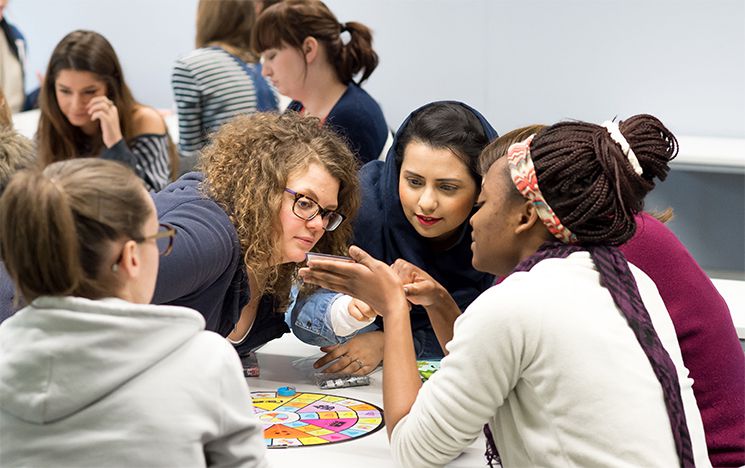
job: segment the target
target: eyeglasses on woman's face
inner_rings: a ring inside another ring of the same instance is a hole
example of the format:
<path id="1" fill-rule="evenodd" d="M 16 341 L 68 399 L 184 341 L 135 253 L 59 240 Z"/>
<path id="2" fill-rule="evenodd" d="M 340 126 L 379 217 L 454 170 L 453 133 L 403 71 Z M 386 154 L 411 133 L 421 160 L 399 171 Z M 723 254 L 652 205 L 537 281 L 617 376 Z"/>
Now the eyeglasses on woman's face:
<path id="1" fill-rule="evenodd" d="M 343 215 L 333 210 L 322 208 L 317 201 L 301 193 L 296 192 L 288 188 L 284 188 L 285 192 L 290 193 L 294 198 L 292 209 L 294 215 L 306 221 L 310 221 L 320 214 L 321 218 L 323 222 L 322 226 L 325 231 L 334 231 L 345 219 Z"/>
<path id="2" fill-rule="evenodd" d="M 155 240 L 160 256 L 167 256 L 173 251 L 173 242 L 176 235 L 176 228 L 169 224 L 165 223 L 161 223 L 159 226 L 159 231 L 155 234 L 139 238 L 132 239 L 138 243 L 142 243 L 149 240 Z"/>

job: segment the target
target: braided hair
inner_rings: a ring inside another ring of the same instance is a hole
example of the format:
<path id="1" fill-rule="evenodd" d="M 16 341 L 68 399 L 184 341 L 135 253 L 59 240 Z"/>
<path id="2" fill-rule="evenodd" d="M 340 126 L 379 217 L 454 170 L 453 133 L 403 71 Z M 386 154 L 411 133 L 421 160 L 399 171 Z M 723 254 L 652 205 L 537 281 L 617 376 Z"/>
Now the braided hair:
<path id="1" fill-rule="evenodd" d="M 620 146 L 603 126 L 582 122 L 563 122 L 545 128 L 537 134 L 530 146 L 533 161 L 539 185 L 544 196 L 562 222 L 576 235 L 579 242 L 589 244 L 619 245 L 631 238 L 635 231 L 634 215 L 642 210 L 644 196 L 655 187 L 654 179 L 665 180 L 669 169 L 668 164 L 678 153 L 678 144 L 676 138 L 656 117 L 649 115 L 637 115 L 619 123 L 620 130 L 638 159 L 643 171 L 641 175 L 636 174 Z"/>
<path id="2" fill-rule="evenodd" d="M 637 115 L 619 123 L 620 136 L 612 137 L 606 127 L 582 122 L 565 122 L 538 130 L 530 144 L 530 154 L 540 192 L 557 217 L 576 236 L 577 244 L 563 244 L 554 239 L 543 244 L 535 253 L 518 264 L 513 271 L 527 271 L 540 261 L 551 258 L 564 258 L 577 251 L 587 250 L 599 272 L 601 284 L 607 288 L 618 309 L 626 319 L 648 360 L 663 391 L 664 401 L 681 468 L 695 467 L 692 445 L 675 365 L 658 336 L 624 255 L 614 246 L 623 243 L 632 237 L 636 228 L 634 215 L 642 210 L 644 196 L 655 187 L 654 178 L 664 180 L 669 170 L 668 162 L 677 155 L 678 145 L 674 135 L 656 118 L 649 115 Z M 497 140 L 485 150 L 481 157 L 482 169 L 504 151 L 504 144 L 510 142 Z M 486 425 L 484 429 L 487 445 L 486 457 L 490 467 L 500 458 L 492 433 Z M 638 162 L 636 170 L 618 141 L 625 139 Z M 513 131 L 501 138 L 524 137 L 525 128 Z"/>

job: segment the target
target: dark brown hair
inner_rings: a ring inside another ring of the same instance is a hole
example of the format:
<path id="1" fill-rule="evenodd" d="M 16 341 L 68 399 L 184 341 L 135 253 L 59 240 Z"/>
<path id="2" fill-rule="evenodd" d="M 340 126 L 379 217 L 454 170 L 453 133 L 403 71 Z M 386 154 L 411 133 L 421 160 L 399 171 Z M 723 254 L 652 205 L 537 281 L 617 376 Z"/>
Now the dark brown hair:
<path id="1" fill-rule="evenodd" d="M 447 149 L 454 153 L 468 169 L 477 186 L 481 185 L 481 176 L 478 170 L 478 162 L 480 153 L 490 141 L 481 122 L 475 114 L 462 104 L 454 102 L 436 102 L 422 108 L 412 115 L 411 119 L 402 133 L 398 137 L 395 152 L 396 163 L 399 170 L 403 162 L 406 147 L 413 141 L 420 142 L 436 149 Z"/>
<path id="2" fill-rule="evenodd" d="M 483 175 L 488 171 L 492 164 L 502 157 L 506 155 L 509 148 L 512 144 L 524 141 L 531 135 L 536 134 L 540 131 L 545 128 L 545 125 L 531 125 L 515 129 L 502 135 L 489 144 L 483 151 L 479 157 L 478 168 L 479 173 Z"/>
<path id="3" fill-rule="evenodd" d="M 61 111 L 56 95 L 55 84 L 59 73 L 64 70 L 71 70 L 89 72 L 105 83 L 107 96 L 117 108 L 122 135 L 125 141 L 131 141 L 134 137 L 134 107 L 142 105 L 135 101 L 125 81 L 120 63 L 112 46 L 104 36 L 93 31 L 77 30 L 66 35 L 57 45 L 52 53 L 41 89 L 39 100 L 41 112 L 37 134 L 38 156 L 42 164 L 49 164 L 53 162 L 84 156 L 97 156 L 103 148 L 103 142 L 100 135 L 92 139 L 83 133 L 81 129 L 71 124 Z M 169 151 L 172 177 L 177 172 L 178 157 L 169 136 Z M 81 149 L 89 147 L 89 154 L 81 154 Z"/>
<path id="4" fill-rule="evenodd" d="M 337 211 L 347 218 L 336 230 L 324 233 L 313 250 L 342 256 L 347 254 L 348 243 L 352 234 L 352 220 L 356 214 L 360 201 L 357 161 L 342 139 L 320 123 L 318 119 L 291 112 L 282 114 L 266 113 L 238 116 L 222 126 L 213 136 L 211 144 L 204 149 L 200 163 L 205 176 L 204 191 L 228 213 L 237 231 L 246 267 L 259 281 L 262 294 L 271 293 L 276 296 L 281 309 L 288 302 L 291 283 L 297 271 L 296 263 L 277 265 L 278 234 L 281 230 L 278 217 L 287 180 L 292 173 L 306 169 L 313 163 L 319 164 L 340 182 Z"/>
<path id="5" fill-rule="evenodd" d="M 577 237 L 580 242 L 588 244 L 597 243 L 615 245 L 622 244 L 633 236 L 636 227 L 634 215 L 642 211 L 644 196 L 655 187 L 654 179 L 664 180 L 669 170 L 668 162 L 677 155 L 678 145 L 676 138 L 656 117 L 649 115 L 637 115 L 619 123 L 620 130 L 638 159 L 643 171 L 641 175 L 637 175 L 619 145 L 603 126 L 582 122 L 562 122 L 546 128 L 538 133 L 532 142 L 530 148 L 539 186 L 547 202 L 559 218 Z"/>
<path id="6" fill-rule="evenodd" d="M 289 46 L 302 52 L 303 41 L 308 37 L 313 37 L 324 47 L 328 60 L 335 70 L 340 81 L 344 84 L 352 82 L 355 75 L 362 72 L 362 77 L 357 81 L 357 85 L 368 79 L 378 64 L 378 56 L 372 47 L 372 33 L 368 27 L 358 22 L 347 22 L 341 25 L 336 17 L 323 2 L 316 0 L 285 0 L 265 9 L 258 18 L 253 31 L 252 42 L 254 51 L 260 54 L 267 49 Z M 347 31 L 351 39 L 346 45 L 342 40 L 341 33 Z"/>
<path id="7" fill-rule="evenodd" d="M 143 183 L 130 169 L 120 163 L 99 159 L 75 159 L 51 164 L 42 171 L 38 169 L 21 171 L 13 178 L 0 199 L 0 255 L 9 274 L 28 303 L 41 295 L 71 295 L 95 299 L 111 296 L 117 290 L 116 278 L 110 267 L 116 262 L 115 244 L 118 240 L 141 238 L 143 225 L 151 213 Z"/>
<path id="8" fill-rule="evenodd" d="M 537 133 L 545 127 L 544 125 L 530 125 L 513 130 L 499 137 L 486 146 L 479 157 L 478 166 L 478 172 L 484 176 L 495 162 L 506 155 L 509 148 L 512 144 L 523 141 L 532 135 Z M 508 169 L 503 175 L 507 187 L 511 187 L 510 194 L 510 201 L 515 202 L 524 201 L 525 199 L 515 186 Z"/>
<path id="9" fill-rule="evenodd" d="M 256 57 L 251 48 L 251 34 L 256 18 L 256 3 L 252 0 L 200 0 L 198 5 L 196 27 L 196 47 L 199 48 L 218 43 L 226 45 L 235 50 L 227 52 L 235 53 L 246 62 L 256 62 Z"/>

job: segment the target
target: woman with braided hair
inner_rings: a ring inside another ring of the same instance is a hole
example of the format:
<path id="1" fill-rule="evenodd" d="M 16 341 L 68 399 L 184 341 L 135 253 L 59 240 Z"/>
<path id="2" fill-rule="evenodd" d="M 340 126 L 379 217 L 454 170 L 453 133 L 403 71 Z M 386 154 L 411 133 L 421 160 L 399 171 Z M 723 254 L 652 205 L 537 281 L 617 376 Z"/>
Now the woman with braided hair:
<path id="1" fill-rule="evenodd" d="M 372 47 L 372 32 L 364 24 L 353 21 L 341 23 L 323 2 L 316 0 L 286 0 L 266 8 L 258 18 L 252 32 L 253 49 L 261 55 L 262 75 L 268 78 L 280 93 L 293 99 L 287 110 L 319 118 L 326 125 L 345 138 L 352 151 L 362 163 L 377 159 L 381 155 L 390 133 L 380 106 L 360 85 L 368 79 L 378 65 L 378 56 Z"/>
<path id="2" fill-rule="evenodd" d="M 508 278 L 483 293 L 457 320 L 440 369 L 423 387 L 419 380 L 411 344 L 407 302 L 396 272 L 356 248 L 349 249 L 356 265 L 314 260 L 300 274 L 308 281 L 354 294 L 383 315 L 386 329 L 384 361 L 398 364 L 384 366 L 384 397 L 386 420 L 394 456 L 403 466 L 445 465 L 476 439 L 485 423 L 489 462 L 501 455 L 502 466 L 709 466 L 701 420 L 670 318 L 652 280 L 627 262 L 617 247 L 635 233 L 634 215 L 641 210 L 644 196 L 654 187 L 654 179 L 663 180 L 678 149 L 675 138 L 656 117 L 640 114 L 618 124 L 610 121 L 603 126 L 571 121 L 544 128 L 514 131 L 496 140 L 482 152 L 482 171 L 486 172 L 476 212 L 471 219 L 474 268 Z"/>

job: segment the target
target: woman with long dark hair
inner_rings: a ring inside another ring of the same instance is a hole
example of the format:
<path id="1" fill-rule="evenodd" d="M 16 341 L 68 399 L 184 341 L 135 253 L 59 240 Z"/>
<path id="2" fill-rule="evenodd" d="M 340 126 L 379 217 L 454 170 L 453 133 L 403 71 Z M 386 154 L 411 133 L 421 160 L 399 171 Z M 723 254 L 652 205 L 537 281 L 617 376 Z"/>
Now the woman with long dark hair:
<path id="1" fill-rule="evenodd" d="M 359 216 L 354 222 L 353 242 L 378 259 L 407 272 L 411 278 L 407 287 L 408 297 L 415 305 L 411 312 L 412 330 L 417 358 L 441 359 L 454 320 L 476 297 L 493 283 L 493 276 L 474 269 L 470 261 L 470 226 L 468 222 L 480 189 L 481 177 L 478 173 L 478 159 L 481 151 L 498 134 L 480 113 L 466 104 L 454 101 L 428 103 L 411 113 L 399 129 L 385 161 L 372 161 L 361 168 L 362 200 Z M 293 332 L 303 341 L 323 347 L 327 354 L 317 362 L 319 367 L 336 360 L 327 370 L 366 374 L 374 370 L 383 359 L 383 322 L 371 323 L 376 314 L 363 302 L 354 297 L 319 291 L 305 301 L 301 300 L 293 312 L 292 321 Z M 420 295 L 416 279 L 433 276 L 441 287 L 436 300 Z"/>
<path id="2" fill-rule="evenodd" d="M 57 44 L 51 56 L 40 95 L 41 114 L 37 134 L 39 158 L 43 164 L 80 157 L 100 157 L 121 162 L 133 169 L 149 189 L 158 190 L 166 185 L 171 175 L 177 171 L 176 153 L 162 118 L 155 110 L 137 102 L 126 84 L 121 66 L 113 48 L 107 39 L 94 31 L 79 30 L 70 33 Z"/>

